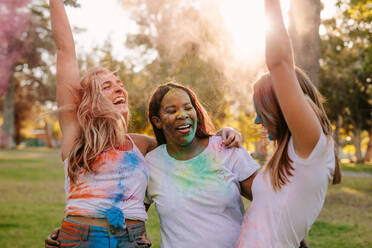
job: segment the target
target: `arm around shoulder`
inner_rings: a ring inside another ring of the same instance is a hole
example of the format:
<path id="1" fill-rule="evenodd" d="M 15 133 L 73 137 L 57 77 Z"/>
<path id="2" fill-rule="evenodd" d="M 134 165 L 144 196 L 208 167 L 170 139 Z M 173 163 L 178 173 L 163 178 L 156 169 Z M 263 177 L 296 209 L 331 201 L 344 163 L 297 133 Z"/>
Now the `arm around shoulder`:
<path id="1" fill-rule="evenodd" d="M 157 143 L 155 138 L 140 134 L 130 133 L 131 134 L 127 134 L 132 138 L 135 143 L 135 144 L 144 156 L 149 152 L 156 148 L 157 147 Z"/>

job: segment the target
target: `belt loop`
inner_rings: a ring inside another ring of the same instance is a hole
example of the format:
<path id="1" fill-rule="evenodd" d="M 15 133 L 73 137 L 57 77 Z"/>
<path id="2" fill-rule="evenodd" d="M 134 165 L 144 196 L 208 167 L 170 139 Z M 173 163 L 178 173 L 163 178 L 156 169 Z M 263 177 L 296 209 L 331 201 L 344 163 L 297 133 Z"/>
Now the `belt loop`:
<path id="1" fill-rule="evenodd" d="M 82 237 L 81 236 L 82 241 L 87 241 L 89 237 L 90 231 L 91 231 L 89 226 L 83 226 L 84 230 Z"/>
<path id="2" fill-rule="evenodd" d="M 135 239 L 134 235 L 130 227 L 126 227 L 126 229 L 128 233 L 128 238 L 129 242 L 133 242 Z"/>

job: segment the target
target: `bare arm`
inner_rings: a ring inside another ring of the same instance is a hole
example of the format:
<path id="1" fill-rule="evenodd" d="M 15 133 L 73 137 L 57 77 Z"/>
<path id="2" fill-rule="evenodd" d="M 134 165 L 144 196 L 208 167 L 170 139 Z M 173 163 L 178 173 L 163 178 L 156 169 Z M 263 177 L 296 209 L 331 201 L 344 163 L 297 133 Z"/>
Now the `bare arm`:
<path id="1" fill-rule="evenodd" d="M 274 85 L 274 89 L 278 99 L 280 106 L 292 135 L 296 152 L 299 156 L 304 158 L 308 157 L 318 141 L 321 130 L 321 125 L 315 113 L 307 101 L 297 80 L 294 67 L 293 53 L 290 40 L 284 25 L 279 0 L 265 0 L 265 12 L 270 21 L 271 27 L 266 32 L 266 63 L 269 70 Z"/>
<path id="2" fill-rule="evenodd" d="M 240 181 L 241 191 L 241 195 L 248 199 L 252 201 L 253 199 L 252 191 L 252 187 L 253 181 L 258 172 L 257 170 L 254 174 L 253 174 L 248 178 L 241 182 Z"/>
<path id="3" fill-rule="evenodd" d="M 131 133 L 130 136 L 133 140 L 138 148 L 144 156 L 149 152 L 156 148 L 157 147 L 157 143 L 155 139 L 146 135 Z"/>
<path id="4" fill-rule="evenodd" d="M 79 103 L 79 87 L 80 89 L 79 80 L 79 69 L 75 52 L 75 46 L 71 30 L 62 0 L 50 0 L 51 21 L 52 25 L 52 31 L 57 50 L 57 103 L 59 108 L 69 106 L 75 105 L 75 110 L 71 111 L 63 111 L 59 112 L 59 121 L 63 136 L 62 137 L 62 143 L 61 147 L 62 153 L 62 159 L 66 158 L 72 147 L 74 141 L 79 134 L 80 130 L 76 114 L 76 107 Z"/>

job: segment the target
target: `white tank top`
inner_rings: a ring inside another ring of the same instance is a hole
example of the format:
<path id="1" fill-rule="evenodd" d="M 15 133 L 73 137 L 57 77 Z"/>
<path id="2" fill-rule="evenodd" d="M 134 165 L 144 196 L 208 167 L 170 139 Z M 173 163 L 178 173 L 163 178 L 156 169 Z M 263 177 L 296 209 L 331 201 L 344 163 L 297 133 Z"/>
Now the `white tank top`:
<path id="1" fill-rule="evenodd" d="M 75 184 L 71 184 L 67 173 L 68 163 L 67 158 L 64 162 L 65 174 L 65 183 L 66 203 L 65 214 L 100 218 L 109 218 L 108 214 L 120 215 L 123 214 L 125 219 L 139 220 L 143 221 L 147 220 L 147 214 L 143 203 L 148 180 L 148 174 L 144 157 L 128 134 L 128 136 L 133 145 L 133 149 L 129 151 L 113 150 L 108 151 L 101 154 L 93 165 L 96 170 L 95 174 L 92 173 L 80 172 Z"/>

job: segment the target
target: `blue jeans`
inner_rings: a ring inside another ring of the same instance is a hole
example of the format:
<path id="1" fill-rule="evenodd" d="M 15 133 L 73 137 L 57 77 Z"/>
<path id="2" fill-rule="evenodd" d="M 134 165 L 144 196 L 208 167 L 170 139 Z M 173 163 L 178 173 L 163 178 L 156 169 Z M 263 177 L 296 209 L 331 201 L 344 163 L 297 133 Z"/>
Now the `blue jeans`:
<path id="1" fill-rule="evenodd" d="M 102 227 L 82 224 L 73 220 L 66 218 L 62 221 L 62 226 L 57 240 L 60 242 L 60 247 L 73 248 L 137 248 L 146 248 L 151 246 L 142 242 L 142 238 L 146 235 L 145 223 L 135 224 L 125 228 Z"/>

